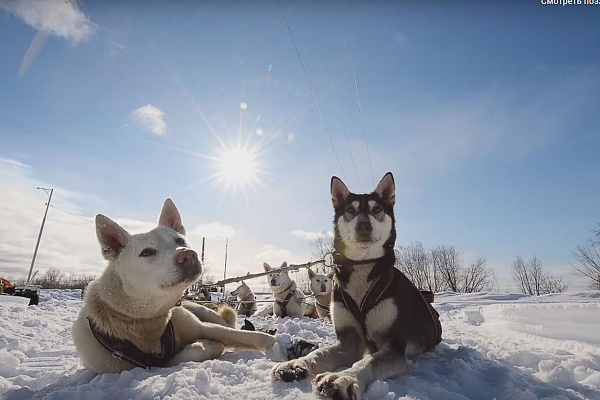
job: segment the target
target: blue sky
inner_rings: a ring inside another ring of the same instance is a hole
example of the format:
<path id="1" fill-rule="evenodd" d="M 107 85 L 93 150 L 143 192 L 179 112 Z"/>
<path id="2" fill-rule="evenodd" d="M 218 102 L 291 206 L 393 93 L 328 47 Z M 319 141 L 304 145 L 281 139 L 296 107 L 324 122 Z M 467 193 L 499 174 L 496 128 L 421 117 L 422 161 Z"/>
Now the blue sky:
<path id="1" fill-rule="evenodd" d="M 569 274 L 570 252 L 588 239 L 600 218 L 599 183 L 600 6 L 550 6 L 535 2 L 341 2 L 258 1 L 94 2 L 0 0 L 0 216 L 0 274 L 16 276 L 27 273 L 46 197 L 36 186 L 56 188 L 36 266 L 42 272 L 53 265 L 71 273 L 99 273 L 104 265 L 94 239 L 93 216 L 101 212 L 135 230 L 153 226 L 165 197 L 174 198 L 197 250 L 201 236 L 207 236 L 207 258 L 217 277 L 221 274 L 225 237 L 229 237 L 229 276 L 260 271 L 263 261 L 302 263 L 311 258 L 310 238 L 331 228 L 332 212 L 328 185 L 333 174 L 341 177 L 354 192 L 370 192 L 386 171 L 393 171 L 396 180 L 398 245 L 421 240 L 427 249 L 442 244 L 454 245 L 468 261 L 484 255 L 504 286 L 510 285 L 510 268 L 515 255 L 540 258 L 545 268 L 579 288 L 583 283 Z M 256 150 L 254 163 L 259 171 L 251 182 L 233 187 L 215 160 L 238 143 Z M 280 8 L 281 3 L 303 64 L 302 66 Z M 361 95 L 359 109 L 354 75 Z"/>

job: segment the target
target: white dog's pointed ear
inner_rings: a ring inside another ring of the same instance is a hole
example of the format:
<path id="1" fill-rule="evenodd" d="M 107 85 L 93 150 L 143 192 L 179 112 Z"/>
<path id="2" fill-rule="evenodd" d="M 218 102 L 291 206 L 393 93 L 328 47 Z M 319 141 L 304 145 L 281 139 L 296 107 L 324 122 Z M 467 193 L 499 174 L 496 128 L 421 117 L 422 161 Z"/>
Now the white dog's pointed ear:
<path id="1" fill-rule="evenodd" d="M 332 272 L 331 272 L 326 276 L 330 279 L 333 279 L 334 275 L 334 274 L 333 270 Z"/>
<path id="2" fill-rule="evenodd" d="M 308 269 L 308 274 L 310 279 L 311 279 L 316 275 L 309 267 Z"/>
<path id="3" fill-rule="evenodd" d="M 332 202 L 335 209 L 340 205 L 344 203 L 350 192 L 345 184 L 337 176 L 333 176 L 331 180 L 331 190 Z"/>
<path id="4" fill-rule="evenodd" d="M 395 204 L 395 185 L 393 176 L 391 172 L 387 172 L 380 181 L 376 188 L 374 192 L 380 196 L 382 200 L 392 206 Z"/>
<path id="5" fill-rule="evenodd" d="M 186 233 L 185 229 L 182 223 L 181 217 L 177 208 L 171 199 L 167 198 L 164 203 L 159 219 L 159 225 L 167 226 L 168 227 L 183 235 Z"/>
<path id="6" fill-rule="evenodd" d="M 271 270 L 271 269 L 270 265 L 265 262 L 264 261 L 263 265 L 265 272 L 267 272 Z"/>
<path id="7" fill-rule="evenodd" d="M 285 260 L 281 265 L 280 269 L 281 268 L 286 268 L 288 264 L 287 263 Z"/>
<path id="8" fill-rule="evenodd" d="M 98 214 L 95 219 L 97 237 L 100 244 L 103 257 L 107 260 L 113 260 L 117 258 L 128 242 L 130 237 L 129 233 L 121 227 L 115 222 L 109 218 L 101 214 Z"/>

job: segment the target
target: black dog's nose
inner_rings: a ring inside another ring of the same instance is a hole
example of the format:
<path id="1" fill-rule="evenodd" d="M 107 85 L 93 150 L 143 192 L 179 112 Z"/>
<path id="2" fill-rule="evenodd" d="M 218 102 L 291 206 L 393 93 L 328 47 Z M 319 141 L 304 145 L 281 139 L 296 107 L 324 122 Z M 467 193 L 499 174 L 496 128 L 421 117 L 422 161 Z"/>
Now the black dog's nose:
<path id="1" fill-rule="evenodd" d="M 357 222 L 356 229 L 357 233 L 361 235 L 366 235 L 371 233 L 372 231 L 372 226 L 369 220 L 367 219 L 365 220 L 360 220 Z"/>
<path id="2" fill-rule="evenodd" d="M 199 264 L 198 255 L 194 250 L 188 249 L 183 251 L 177 255 L 177 263 L 183 267 L 188 268 L 197 267 Z"/>

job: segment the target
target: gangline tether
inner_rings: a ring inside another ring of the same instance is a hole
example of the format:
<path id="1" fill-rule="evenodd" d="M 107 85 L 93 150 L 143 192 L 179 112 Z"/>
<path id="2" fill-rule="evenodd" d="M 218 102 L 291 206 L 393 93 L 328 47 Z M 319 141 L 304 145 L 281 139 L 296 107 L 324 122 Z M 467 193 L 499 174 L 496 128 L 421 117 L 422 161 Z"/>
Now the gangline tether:
<path id="1" fill-rule="evenodd" d="M 290 271 L 297 271 L 302 268 L 308 268 L 314 265 L 322 264 L 328 267 L 332 267 L 333 266 L 326 263 L 325 259 L 318 260 L 309 262 L 302 264 L 292 264 L 285 266 L 287 267 L 274 268 L 268 271 L 252 274 L 248 274 L 244 276 L 224 279 L 211 284 L 200 284 L 201 287 L 223 287 L 228 284 L 233 283 L 264 276 L 275 273 Z M 329 253 L 326 253 L 326 257 Z"/>

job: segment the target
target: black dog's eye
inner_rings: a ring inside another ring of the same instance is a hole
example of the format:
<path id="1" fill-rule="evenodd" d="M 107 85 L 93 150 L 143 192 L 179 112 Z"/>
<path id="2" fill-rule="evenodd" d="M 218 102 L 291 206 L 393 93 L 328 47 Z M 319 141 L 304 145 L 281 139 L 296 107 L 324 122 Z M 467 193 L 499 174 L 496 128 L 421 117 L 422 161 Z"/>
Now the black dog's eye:
<path id="1" fill-rule="evenodd" d="M 353 206 L 352 205 L 348 205 L 345 209 L 345 211 L 351 214 L 355 213 L 355 210 Z"/>
<path id="2" fill-rule="evenodd" d="M 383 208 L 381 206 L 377 205 L 375 205 L 372 210 L 372 212 L 376 214 L 382 212 L 383 210 Z"/>
<path id="3" fill-rule="evenodd" d="M 146 248 L 138 255 L 141 257 L 147 257 L 155 255 L 158 252 L 154 249 L 150 248 Z"/>
<path id="4" fill-rule="evenodd" d="M 177 238 L 175 241 L 177 245 L 184 246 L 185 248 L 186 244 L 186 241 L 182 238 Z"/>

